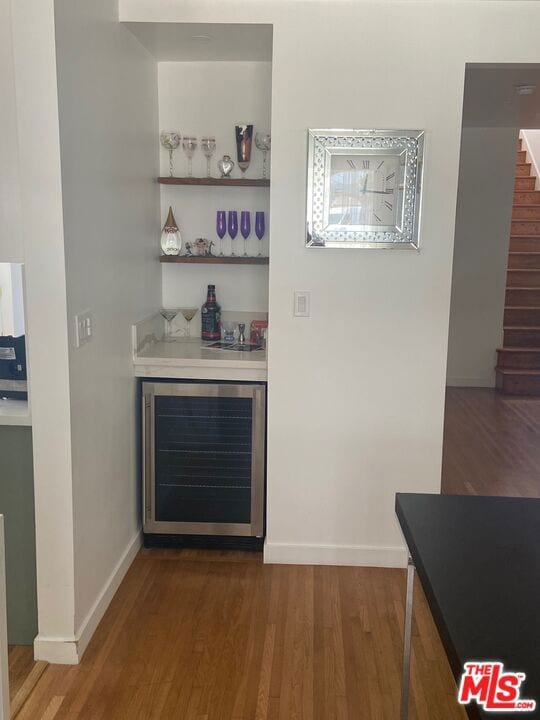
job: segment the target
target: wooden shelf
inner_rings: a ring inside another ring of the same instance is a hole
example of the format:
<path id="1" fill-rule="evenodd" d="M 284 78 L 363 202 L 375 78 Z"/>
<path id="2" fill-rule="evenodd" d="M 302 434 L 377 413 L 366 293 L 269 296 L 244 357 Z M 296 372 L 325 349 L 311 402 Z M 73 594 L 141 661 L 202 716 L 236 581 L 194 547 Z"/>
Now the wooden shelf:
<path id="1" fill-rule="evenodd" d="M 237 256 L 233 257 L 229 256 L 184 256 L 160 255 L 160 263 L 206 264 L 227 264 L 250 265 L 269 265 L 269 257 L 249 257 Z"/>
<path id="2" fill-rule="evenodd" d="M 167 177 L 158 177 L 158 183 L 168 185 L 181 185 L 204 186 L 237 187 L 270 187 L 270 179 L 229 178 L 185 177 Z"/>

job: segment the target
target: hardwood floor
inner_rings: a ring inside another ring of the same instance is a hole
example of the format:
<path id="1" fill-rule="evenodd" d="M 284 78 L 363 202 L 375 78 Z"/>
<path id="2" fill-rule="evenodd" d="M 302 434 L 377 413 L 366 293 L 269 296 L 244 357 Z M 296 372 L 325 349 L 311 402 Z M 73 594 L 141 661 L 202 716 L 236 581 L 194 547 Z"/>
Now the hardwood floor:
<path id="1" fill-rule="evenodd" d="M 79 667 L 48 666 L 16 720 L 395 720 L 399 715 L 399 703 L 405 571 L 392 569 L 265 565 L 258 554 L 202 551 L 144 550 L 138 555 L 95 635 Z M 540 496 L 540 399 L 504 397 L 491 390 L 450 388 L 447 395 L 442 491 L 446 493 Z M 417 582 L 413 632 L 411 720 L 465 720 L 465 713 L 455 702 L 455 685 L 423 594 Z"/>
<path id="2" fill-rule="evenodd" d="M 172 550 L 143 550 L 137 557 L 95 635 L 81 665 L 75 667 L 49 666 L 17 720 L 296 720 L 395 720 L 399 715 L 399 704 L 405 571 L 392 569 L 266 565 L 254 554 Z M 413 637 L 411 720 L 462 720 L 465 716 L 455 701 L 455 685 L 425 601 L 417 585 Z"/>
<path id="3" fill-rule="evenodd" d="M 9 678 L 10 684 L 10 698 L 13 699 L 30 673 L 34 665 L 33 650 L 33 646 L 14 645 L 10 645 L 8 652 Z"/>
<path id="4" fill-rule="evenodd" d="M 442 475 L 442 494 L 465 494 L 540 497 L 540 398 L 506 396 L 488 388 L 447 388 Z"/>

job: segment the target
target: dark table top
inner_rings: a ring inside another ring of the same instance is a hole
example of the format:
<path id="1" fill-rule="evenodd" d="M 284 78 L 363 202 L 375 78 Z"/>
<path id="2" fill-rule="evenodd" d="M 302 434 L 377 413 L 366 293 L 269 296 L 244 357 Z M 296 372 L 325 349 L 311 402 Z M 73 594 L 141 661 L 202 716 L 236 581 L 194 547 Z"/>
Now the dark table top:
<path id="1" fill-rule="evenodd" d="M 527 678 L 521 687 L 521 697 L 537 700 L 537 710 L 531 713 L 497 713 L 480 711 L 474 702 L 467 708 L 470 718 L 540 718 L 540 499 L 466 496 L 445 496 L 430 494 L 398 494 L 396 498 L 396 512 L 411 555 L 456 679 L 460 679 L 464 662 L 472 660 L 501 660 L 506 670 L 526 672 Z"/>

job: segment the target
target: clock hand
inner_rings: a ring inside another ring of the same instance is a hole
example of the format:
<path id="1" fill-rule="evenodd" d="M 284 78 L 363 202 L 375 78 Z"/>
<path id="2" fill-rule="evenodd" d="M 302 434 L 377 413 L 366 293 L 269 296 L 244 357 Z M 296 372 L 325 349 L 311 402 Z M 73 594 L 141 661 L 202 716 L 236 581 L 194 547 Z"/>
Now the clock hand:
<path id="1" fill-rule="evenodd" d="M 363 188 L 362 191 L 364 193 L 366 193 L 367 184 L 368 180 L 368 176 L 366 173 L 366 175 Z"/>
<path id="2" fill-rule="evenodd" d="M 392 192 L 390 191 L 385 191 L 367 190 L 367 189 L 363 191 L 364 193 L 379 194 L 392 194 Z"/>

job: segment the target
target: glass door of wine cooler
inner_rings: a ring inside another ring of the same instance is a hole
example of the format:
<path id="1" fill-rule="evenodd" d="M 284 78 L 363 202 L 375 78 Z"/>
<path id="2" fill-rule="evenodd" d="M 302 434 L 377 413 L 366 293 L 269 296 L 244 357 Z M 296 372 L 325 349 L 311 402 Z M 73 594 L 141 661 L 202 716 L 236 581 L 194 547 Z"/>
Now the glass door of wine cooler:
<path id="1" fill-rule="evenodd" d="M 261 537 L 263 532 L 265 416 L 265 390 L 264 385 L 143 382 L 143 415 L 144 529 L 146 533 L 224 535 Z"/>

